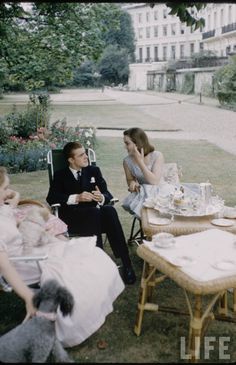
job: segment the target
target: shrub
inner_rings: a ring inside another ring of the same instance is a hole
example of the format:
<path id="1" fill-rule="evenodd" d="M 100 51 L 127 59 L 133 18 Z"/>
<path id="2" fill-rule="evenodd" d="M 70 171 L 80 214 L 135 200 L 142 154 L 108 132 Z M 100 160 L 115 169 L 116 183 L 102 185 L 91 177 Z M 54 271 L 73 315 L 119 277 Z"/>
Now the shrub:
<path id="1" fill-rule="evenodd" d="M 194 73 L 192 72 L 187 72 L 184 76 L 184 81 L 182 87 L 181 92 L 185 94 L 190 94 L 194 92 Z"/>
<path id="2" fill-rule="evenodd" d="M 12 129 L 4 118 L 0 118 L 0 145 L 7 143 L 7 142 L 9 138 L 12 133 Z"/>
<path id="3" fill-rule="evenodd" d="M 236 56 L 233 56 L 230 63 L 225 66 L 220 68 L 214 75 L 214 82 L 215 92 L 220 103 L 220 104 L 225 105 L 236 105 Z"/>

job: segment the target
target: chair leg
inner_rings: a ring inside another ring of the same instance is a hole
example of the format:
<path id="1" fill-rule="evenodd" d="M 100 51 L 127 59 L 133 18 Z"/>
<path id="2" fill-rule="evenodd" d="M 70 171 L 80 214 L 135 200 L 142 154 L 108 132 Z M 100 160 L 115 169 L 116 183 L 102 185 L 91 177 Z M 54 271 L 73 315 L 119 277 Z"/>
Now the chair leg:
<path id="1" fill-rule="evenodd" d="M 134 241 L 138 246 L 140 243 L 145 237 L 142 229 L 141 222 L 141 221 L 138 217 L 134 216 L 132 223 L 130 235 L 128 239 L 128 244 L 132 244 Z M 135 226 L 135 225 L 138 220 L 139 224 L 139 228 L 134 234 Z"/>

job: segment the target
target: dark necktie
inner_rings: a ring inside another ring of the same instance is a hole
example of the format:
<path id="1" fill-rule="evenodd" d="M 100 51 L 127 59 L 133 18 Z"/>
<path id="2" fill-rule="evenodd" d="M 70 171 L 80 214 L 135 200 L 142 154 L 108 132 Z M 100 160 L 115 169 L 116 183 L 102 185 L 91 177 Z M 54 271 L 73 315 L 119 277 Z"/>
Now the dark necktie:
<path id="1" fill-rule="evenodd" d="M 81 176 L 81 170 L 77 171 L 77 180 L 80 184 Z"/>

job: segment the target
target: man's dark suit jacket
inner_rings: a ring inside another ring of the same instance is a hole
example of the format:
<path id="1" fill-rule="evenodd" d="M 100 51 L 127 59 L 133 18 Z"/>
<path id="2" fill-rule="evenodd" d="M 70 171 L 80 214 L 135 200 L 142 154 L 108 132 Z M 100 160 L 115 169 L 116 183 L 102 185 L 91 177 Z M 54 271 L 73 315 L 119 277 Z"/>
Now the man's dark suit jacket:
<path id="1" fill-rule="evenodd" d="M 80 202 L 79 204 L 69 205 L 67 203 L 69 196 L 73 194 L 79 194 L 85 191 L 90 192 L 94 190 L 96 185 L 104 196 L 105 200 L 104 205 L 107 205 L 113 197 L 111 193 L 108 191 L 106 182 L 98 166 L 88 166 L 82 169 L 82 173 L 80 178 L 80 182 L 76 180 L 73 174 L 68 167 L 64 169 L 55 172 L 53 181 L 50 187 L 46 200 L 51 205 L 59 202 L 61 206 L 59 209 L 59 216 L 68 226 L 68 232 L 72 234 L 88 235 L 97 234 L 101 230 L 99 221 L 99 217 L 97 209 L 97 202 L 94 201 L 90 202 Z"/>
<path id="2" fill-rule="evenodd" d="M 108 191 L 106 182 L 101 173 L 99 167 L 90 165 L 82 169 L 82 173 L 80 178 L 80 182 L 77 181 L 72 173 L 69 168 L 66 168 L 55 172 L 53 181 L 49 189 L 48 195 L 46 199 L 49 204 L 61 203 L 62 207 L 66 205 L 68 208 L 67 202 L 70 195 L 75 194 L 79 194 L 85 191 L 90 192 L 95 189 L 96 184 L 105 198 L 105 204 L 109 203 L 109 202 L 113 197 L 109 191 Z M 96 207 L 97 203 L 93 201 L 94 202 L 79 203 L 78 206 L 87 206 L 85 207 L 92 206 Z"/>

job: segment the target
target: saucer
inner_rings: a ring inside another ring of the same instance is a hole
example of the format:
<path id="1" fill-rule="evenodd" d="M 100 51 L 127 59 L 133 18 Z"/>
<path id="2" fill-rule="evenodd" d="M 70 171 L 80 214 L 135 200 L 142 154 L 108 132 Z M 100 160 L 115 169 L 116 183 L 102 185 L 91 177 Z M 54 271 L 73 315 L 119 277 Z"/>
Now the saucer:
<path id="1" fill-rule="evenodd" d="M 211 224 L 218 226 L 226 227 L 234 225 L 234 221 L 228 219 L 220 218 L 218 219 L 213 219 L 211 222 Z"/>
<path id="2" fill-rule="evenodd" d="M 173 259 L 172 261 L 171 259 L 171 264 L 175 265 L 176 266 L 185 267 L 190 266 L 194 264 L 195 264 L 196 260 L 189 256 L 186 256 L 184 255 Z"/>
<path id="3" fill-rule="evenodd" d="M 211 265 L 215 268 L 215 269 L 225 271 L 236 270 L 236 261 L 232 260 L 221 260 L 223 261 L 219 261 Z"/>
<path id="4" fill-rule="evenodd" d="M 149 223 L 153 225 L 167 225 L 171 223 L 171 220 L 167 218 L 152 217 L 154 218 L 149 218 Z"/>

